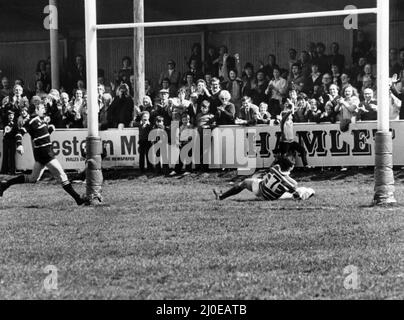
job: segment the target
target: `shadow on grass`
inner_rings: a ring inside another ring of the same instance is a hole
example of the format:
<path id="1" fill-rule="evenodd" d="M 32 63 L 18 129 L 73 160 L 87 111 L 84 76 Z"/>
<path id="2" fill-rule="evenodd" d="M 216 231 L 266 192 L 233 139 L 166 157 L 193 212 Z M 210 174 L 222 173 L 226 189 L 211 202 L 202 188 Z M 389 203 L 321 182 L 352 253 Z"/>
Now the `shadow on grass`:
<path id="1" fill-rule="evenodd" d="M 398 203 L 394 204 L 393 204 L 375 205 L 374 204 L 364 205 L 358 206 L 358 208 L 365 209 L 391 209 L 404 208 L 404 204 Z"/>

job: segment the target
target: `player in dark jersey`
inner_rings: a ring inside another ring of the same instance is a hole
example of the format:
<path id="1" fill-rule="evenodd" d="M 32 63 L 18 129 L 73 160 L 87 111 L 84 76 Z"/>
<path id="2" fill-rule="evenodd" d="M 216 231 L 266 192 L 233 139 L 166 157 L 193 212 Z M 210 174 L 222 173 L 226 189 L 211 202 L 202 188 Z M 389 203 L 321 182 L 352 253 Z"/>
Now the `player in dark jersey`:
<path id="1" fill-rule="evenodd" d="M 314 190 L 309 188 L 297 187 L 297 182 L 289 176 L 294 166 L 292 162 L 286 158 L 282 157 L 277 160 L 276 164 L 270 168 L 263 178 L 254 177 L 249 179 L 246 179 L 229 190 L 222 194 L 215 190 L 213 190 L 217 200 L 222 200 L 235 195 L 246 189 L 255 194 L 259 198 L 263 200 L 272 201 L 280 199 L 288 199 L 293 198 L 299 200 L 307 200 L 315 194 Z"/>
<path id="2" fill-rule="evenodd" d="M 24 125 L 16 136 L 17 152 L 22 155 L 24 151 L 22 144 L 22 138 L 25 133 L 29 133 L 31 137 L 35 162 L 31 175 L 21 175 L 6 181 L 0 181 L 0 197 L 3 196 L 4 191 L 13 185 L 27 183 L 36 183 L 46 168 L 48 168 L 52 175 L 61 183 L 63 188 L 76 202 L 79 205 L 87 204 L 88 202 L 86 198 L 79 195 L 73 188 L 67 176 L 58 160 L 56 159 L 52 149 L 52 144 L 50 139 L 50 135 L 56 128 L 52 125 L 48 125 L 44 119 L 45 111 L 45 107 L 42 103 L 36 106 L 35 112 L 30 119 L 26 121 Z"/>

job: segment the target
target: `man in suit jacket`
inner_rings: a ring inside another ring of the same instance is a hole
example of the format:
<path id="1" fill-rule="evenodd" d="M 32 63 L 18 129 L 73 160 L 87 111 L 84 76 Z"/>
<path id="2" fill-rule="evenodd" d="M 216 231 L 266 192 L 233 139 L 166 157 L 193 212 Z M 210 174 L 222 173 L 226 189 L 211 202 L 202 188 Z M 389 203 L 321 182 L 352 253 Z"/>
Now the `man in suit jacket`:
<path id="1" fill-rule="evenodd" d="M 239 118 L 240 119 L 236 120 L 236 124 L 256 125 L 259 114 L 259 109 L 257 105 L 252 104 L 252 101 L 250 97 L 246 96 L 244 96 L 241 101 L 242 101 L 242 106 L 240 110 Z"/>

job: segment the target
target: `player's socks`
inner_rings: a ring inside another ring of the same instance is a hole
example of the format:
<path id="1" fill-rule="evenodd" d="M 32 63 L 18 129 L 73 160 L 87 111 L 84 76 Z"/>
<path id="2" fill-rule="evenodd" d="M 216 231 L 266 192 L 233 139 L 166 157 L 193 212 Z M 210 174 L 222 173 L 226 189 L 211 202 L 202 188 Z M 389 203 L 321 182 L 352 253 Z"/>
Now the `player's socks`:
<path id="1" fill-rule="evenodd" d="M 9 180 L 5 181 L 5 185 L 7 189 L 8 188 L 13 185 L 20 184 L 24 184 L 26 181 L 26 179 L 24 175 L 20 175 L 16 177 Z"/>
<path id="2" fill-rule="evenodd" d="M 6 181 L 1 181 L 0 184 L 0 197 L 3 196 L 4 191 L 5 191 L 11 186 L 17 184 L 22 184 L 26 182 L 25 180 L 26 180 L 24 175 L 20 175 L 16 177 Z"/>
<path id="3" fill-rule="evenodd" d="M 221 195 L 219 197 L 220 200 L 223 200 L 229 197 L 236 195 L 241 192 L 244 188 L 238 185 L 236 186 L 235 186 Z"/>
<path id="4" fill-rule="evenodd" d="M 67 181 L 63 183 L 62 182 L 63 189 L 75 200 L 78 205 L 82 205 L 85 201 L 73 188 L 70 182 L 71 181 Z"/>

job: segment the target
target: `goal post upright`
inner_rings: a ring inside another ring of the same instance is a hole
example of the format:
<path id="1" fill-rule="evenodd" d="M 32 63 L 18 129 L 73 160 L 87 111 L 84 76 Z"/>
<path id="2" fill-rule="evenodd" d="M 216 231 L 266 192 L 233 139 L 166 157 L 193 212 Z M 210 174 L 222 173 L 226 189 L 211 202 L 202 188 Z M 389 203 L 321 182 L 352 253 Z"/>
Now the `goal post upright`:
<path id="1" fill-rule="evenodd" d="M 393 159 L 393 151 L 392 134 L 390 131 L 390 121 L 389 116 L 390 110 L 389 75 L 389 45 L 390 47 L 389 33 L 390 17 L 389 13 L 390 9 L 390 0 L 377 0 L 377 10 L 378 8 L 377 20 L 377 96 L 379 108 L 378 109 L 378 120 L 377 131 L 375 141 L 375 186 L 374 205 L 385 205 L 397 203 L 394 196 L 395 189 L 394 182 Z"/>
<path id="2" fill-rule="evenodd" d="M 88 136 L 86 142 L 86 156 L 87 160 L 86 177 L 86 194 L 91 203 L 96 199 L 101 200 L 101 190 L 103 181 L 101 164 L 102 144 L 99 136 L 98 109 L 98 94 L 97 90 L 98 82 L 97 35 L 97 25 L 96 0 L 85 0 L 85 26 L 86 48 L 87 99 L 88 117 Z"/>

